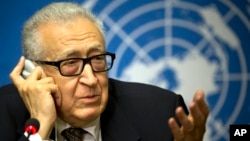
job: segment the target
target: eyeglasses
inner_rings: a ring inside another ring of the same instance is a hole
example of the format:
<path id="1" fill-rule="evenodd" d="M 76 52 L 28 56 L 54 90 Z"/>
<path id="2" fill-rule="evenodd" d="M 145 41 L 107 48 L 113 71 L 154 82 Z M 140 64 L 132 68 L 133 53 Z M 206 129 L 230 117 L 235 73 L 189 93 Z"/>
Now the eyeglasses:
<path id="1" fill-rule="evenodd" d="M 71 58 L 58 61 L 34 61 L 41 64 L 43 64 L 55 66 L 57 67 L 59 71 L 62 76 L 68 76 L 68 77 L 72 76 L 76 76 L 81 74 L 86 64 L 90 64 L 93 71 L 94 72 L 104 72 L 109 70 L 112 68 L 115 57 L 115 54 L 107 52 L 106 53 L 93 56 L 86 58 Z"/>

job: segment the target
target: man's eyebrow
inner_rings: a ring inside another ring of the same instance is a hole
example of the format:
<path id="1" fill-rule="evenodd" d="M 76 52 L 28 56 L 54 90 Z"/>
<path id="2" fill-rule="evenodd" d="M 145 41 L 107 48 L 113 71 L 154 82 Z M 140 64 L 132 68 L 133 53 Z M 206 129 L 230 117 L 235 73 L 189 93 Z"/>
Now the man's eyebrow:
<path id="1" fill-rule="evenodd" d="M 90 47 L 87 52 L 87 55 L 92 52 L 97 51 L 103 53 L 105 52 L 105 47 L 104 47 L 100 45 L 96 45 L 91 47 Z"/>
<path id="2" fill-rule="evenodd" d="M 60 55 L 59 60 L 65 59 L 70 57 L 73 56 L 81 55 L 81 53 L 77 50 L 69 50 L 65 52 Z"/>
<path id="3" fill-rule="evenodd" d="M 68 50 L 61 54 L 59 58 L 56 60 L 61 60 L 71 57 L 80 56 L 82 55 L 80 51 L 79 50 L 71 49 L 72 50 Z M 105 53 L 106 49 L 105 51 L 105 47 L 103 47 L 100 45 L 96 45 L 91 47 L 87 50 L 86 55 L 87 56 L 92 52 L 99 51 L 97 52 Z"/>

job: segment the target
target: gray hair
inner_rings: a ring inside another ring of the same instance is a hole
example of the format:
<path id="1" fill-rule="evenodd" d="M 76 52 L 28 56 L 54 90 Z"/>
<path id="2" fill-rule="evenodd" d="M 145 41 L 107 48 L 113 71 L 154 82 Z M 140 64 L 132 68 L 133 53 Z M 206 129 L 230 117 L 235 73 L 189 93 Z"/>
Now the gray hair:
<path id="1" fill-rule="evenodd" d="M 48 22 L 65 23 L 70 23 L 72 18 L 73 19 L 79 17 L 87 18 L 89 20 L 94 23 L 101 33 L 104 38 L 104 32 L 103 23 L 94 15 L 88 10 L 77 4 L 68 2 L 58 2 L 56 3 L 52 3 L 38 11 L 28 20 L 27 21 L 24 25 L 22 33 L 22 43 L 23 53 L 26 58 L 37 60 L 44 58 L 45 58 L 43 49 L 40 37 L 38 36 L 38 32 L 39 26 L 43 24 Z"/>

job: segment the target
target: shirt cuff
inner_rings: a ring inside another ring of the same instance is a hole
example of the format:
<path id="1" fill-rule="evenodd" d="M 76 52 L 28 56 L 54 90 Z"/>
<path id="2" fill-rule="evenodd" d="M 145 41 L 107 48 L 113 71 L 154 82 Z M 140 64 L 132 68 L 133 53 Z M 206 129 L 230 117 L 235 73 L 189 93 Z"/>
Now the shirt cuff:
<path id="1" fill-rule="evenodd" d="M 34 134 L 29 136 L 29 141 L 43 141 L 41 137 L 38 133 Z M 26 137 L 27 138 L 28 137 L 28 133 L 26 131 L 24 134 Z"/>

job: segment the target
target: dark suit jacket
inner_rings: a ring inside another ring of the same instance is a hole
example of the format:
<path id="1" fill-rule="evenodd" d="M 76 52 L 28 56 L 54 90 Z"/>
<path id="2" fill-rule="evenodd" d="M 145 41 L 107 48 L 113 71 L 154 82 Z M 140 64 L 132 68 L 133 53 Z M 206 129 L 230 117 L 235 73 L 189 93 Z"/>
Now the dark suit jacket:
<path id="1" fill-rule="evenodd" d="M 173 140 L 171 132 L 168 126 L 167 121 L 170 117 L 175 116 L 175 110 L 177 106 L 182 106 L 188 112 L 181 96 L 177 95 L 170 91 L 153 86 L 142 84 L 124 82 L 112 79 L 109 79 L 109 98 L 106 110 L 104 112 L 101 116 L 101 128 L 103 141 L 171 141 Z M 9 84 L 0 88 L 0 110 L 1 114 L 0 119 L 0 141 L 11 141 L 24 140 L 23 134 L 25 122 L 29 119 L 29 114 L 17 92 L 16 88 L 13 84 Z"/>

